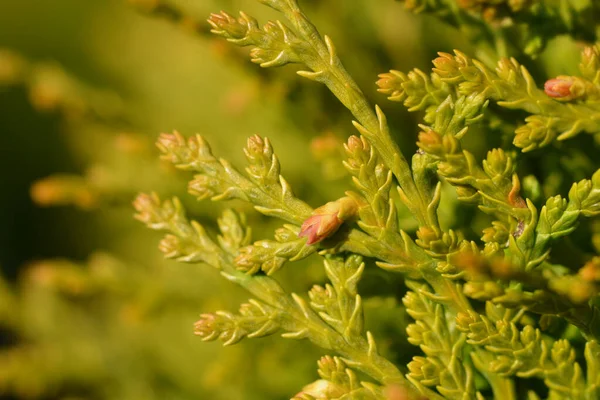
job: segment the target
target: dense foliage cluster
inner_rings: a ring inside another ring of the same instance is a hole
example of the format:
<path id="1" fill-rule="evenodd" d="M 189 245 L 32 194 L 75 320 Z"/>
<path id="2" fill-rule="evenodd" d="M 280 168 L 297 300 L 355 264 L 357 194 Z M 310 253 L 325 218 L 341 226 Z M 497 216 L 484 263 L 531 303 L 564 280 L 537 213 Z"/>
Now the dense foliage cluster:
<path id="1" fill-rule="evenodd" d="M 381 73 L 376 83 L 380 93 L 418 115 L 419 125 L 396 128 L 381 107 L 373 105 L 343 64 L 332 38 L 322 35 L 296 0 L 257 0 L 277 12 L 282 19 L 263 25 L 244 11 L 237 16 L 222 11 L 209 16 L 210 32 L 237 46 L 250 47 L 250 60 L 264 68 L 295 65 L 299 76 L 325 86 L 355 119 L 344 127 L 347 140 L 325 134 L 312 141 L 312 151 L 324 168 L 316 183 L 349 178 L 353 187 L 313 208 L 284 176 L 274 145 L 285 147 L 288 143 L 253 134 L 243 149 L 247 165 L 242 170 L 212 150 L 207 136 L 163 132 L 155 142 L 165 164 L 149 173 L 146 188 L 155 182 L 163 194 L 185 185 L 183 172 L 175 181 L 166 165 L 193 173 L 186 188 L 198 200 L 226 201 L 233 206 L 200 222 L 188 217 L 183 200 L 150 192 L 139 194 L 134 202 L 135 218 L 153 230 L 166 233 L 158 246 L 164 257 L 185 263 L 210 265 L 229 282 L 244 288 L 252 297 L 235 311 L 205 312 L 194 325 L 194 333 L 203 341 L 220 340 L 225 345 L 276 334 L 288 339 L 305 339 L 327 352 L 318 362 L 318 378 L 302 388 L 288 388 L 293 400 L 376 399 L 546 399 L 600 400 L 600 43 L 600 6 L 596 1 L 502 0 L 406 0 L 406 8 L 429 19 L 430 23 L 448 24 L 471 43 L 471 51 L 439 52 L 429 73 L 419 69 Z M 100 254 L 91 260 L 92 280 L 67 263 L 53 269 L 44 264 L 35 269 L 35 280 L 62 285 L 77 294 L 113 291 L 134 305 L 146 301 L 120 286 L 140 277 L 122 273 L 117 261 Z M 54 176 L 35 184 L 31 193 L 41 203 L 70 203 L 89 208 L 131 192 L 127 185 L 100 184 L 92 177 Z M 64 108 L 68 123 L 76 125 L 82 118 L 115 121 L 122 111 L 104 94 L 58 74 L 68 96 L 37 93 L 37 105 Z M 579 73 L 546 76 L 547 44 L 560 35 L 580 48 Z M 131 3 L 147 14 L 162 17 L 205 36 L 209 28 L 163 0 L 136 0 Z M 319 259 L 325 274 L 303 295 L 288 289 L 284 277 L 301 276 L 307 289 L 312 275 L 303 271 L 307 262 Z M 120 142 L 142 166 L 152 165 L 144 140 L 128 136 Z M 251 225 L 264 223 L 253 214 L 261 214 L 280 224 L 268 239 L 255 239 Z M 136 316 L 145 308 L 133 307 L 121 317 L 128 330 L 142 331 Z M 22 67 L 21 81 L 31 85 L 39 71 L 13 60 L 11 65 Z M 368 274 L 380 268 L 391 288 L 379 287 Z M 396 322 L 407 319 L 403 331 L 385 329 L 385 313 Z M 416 149 L 405 149 L 396 138 L 413 136 Z M 162 301 L 152 298 L 147 309 L 160 309 Z M 6 294 L 7 303 L 20 301 Z M 183 280 L 189 272 L 178 270 Z"/>
<path id="2" fill-rule="evenodd" d="M 600 399 L 600 311 L 599 307 L 600 259 L 591 242 L 572 250 L 586 253 L 583 265 L 555 259 L 552 250 L 564 237 L 573 233 L 583 219 L 600 216 L 600 170 L 572 184 L 566 195 L 559 194 L 553 179 L 569 180 L 568 168 L 552 170 L 560 179 L 536 170 L 523 177 L 521 172 L 536 165 L 527 159 L 528 154 L 561 141 L 560 151 L 568 148 L 567 140 L 584 133 L 600 137 L 600 49 L 593 44 L 582 48 L 580 76 L 558 76 L 541 85 L 515 58 L 500 58 L 495 66 L 457 51 L 453 54 L 440 53 L 430 74 L 417 69 L 407 73 L 393 71 L 380 75 L 379 90 L 410 110 L 424 113 L 416 151 L 409 163 L 392 137 L 386 117 L 379 107 L 372 108 L 342 64 L 331 38 L 322 36 L 294 0 L 264 0 L 260 1 L 281 13 L 290 25 L 277 21 L 262 26 L 245 12 L 236 17 L 224 12 L 210 16 L 212 32 L 239 46 L 251 46 L 250 59 L 264 68 L 294 63 L 301 65 L 298 75 L 324 84 L 353 115 L 359 136 L 350 136 L 344 147 L 347 158 L 344 164 L 357 190 L 314 210 L 295 196 L 280 172 L 280 164 L 269 141 L 258 136 L 249 139 L 245 151 L 249 164 L 244 175 L 227 162 L 214 156 L 205 140 L 199 136 L 185 140 L 179 133 L 162 135 L 157 143 L 165 158 L 180 168 L 198 173 L 188 188 L 200 198 L 237 199 L 253 204 L 256 211 L 288 222 L 271 239 L 251 243 L 244 217 L 229 210 L 219 222 L 221 233 L 215 242 L 198 223 L 188 222 L 177 200 L 161 202 L 156 196 L 140 195 L 136 201 L 137 217 L 151 228 L 170 232 L 160 244 L 165 256 L 185 262 L 203 262 L 214 266 L 228 279 L 245 287 L 255 297 L 236 314 L 221 311 L 204 315 L 196 325 L 196 334 L 205 340 L 220 339 L 227 344 L 284 330 L 284 338 L 305 338 L 339 356 L 323 358 L 319 365 L 321 379 L 304 388 L 297 399 L 390 398 L 468 399 L 489 396 L 506 400 L 517 397 L 516 378 L 542 379 L 546 388 L 538 393 L 534 383 L 527 393 L 528 398 L 573 399 Z M 528 42 L 520 54 L 531 55 L 540 50 L 546 39 L 564 32 L 595 38 L 587 18 L 598 13 L 594 6 L 560 8 L 552 2 L 460 2 L 439 2 L 408 2 L 409 9 L 438 13 L 466 29 L 479 29 Z M 362 302 L 357 286 L 364 269 L 363 257 L 374 259 L 379 267 L 405 276 L 408 289 L 402 301 L 414 322 L 407 327 L 408 341 L 423 351 L 408 364 L 407 375 L 377 352 L 376 338 L 364 328 Z M 296 294 L 284 292 L 273 276 L 286 262 L 299 260 L 316 252 L 323 257 L 329 284 L 311 289 L 308 302 Z M 454 186 L 458 201 L 472 205 L 492 217 L 479 240 L 473 240 L 474 227 L 447 226 L 439 222 L 438 210 L 456 203 L 442 186 Z M 482 161 L 462 144 L 473 126 L 479 126 L 482 134 L 514 135 L 513 140 L 489 151 Z M 415 238 L 397 222 L 402 206 L 419 222 Z M 591 167 L 598 168 L 598 148 L 584 152 Z M 535 19 L 544 19 L 553 30 L 541 29 Z M 359 383 L 353 371 L 363 372 L 366 380 Z M 523 110 L 523 115 L 502 109 Z"/>

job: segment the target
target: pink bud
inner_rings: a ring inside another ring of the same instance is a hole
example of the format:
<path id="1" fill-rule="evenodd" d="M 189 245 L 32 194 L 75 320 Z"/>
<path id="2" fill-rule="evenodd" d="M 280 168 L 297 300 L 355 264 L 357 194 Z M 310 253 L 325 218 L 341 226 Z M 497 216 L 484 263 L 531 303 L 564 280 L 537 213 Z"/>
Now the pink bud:
<path id="1" fill-rule="evenodd" d="M 356 214 L 357 209 L 357 205 L 355 201 L 349 197 L 345 197 L 326 204 L 314 210 L 312 216 L 305 220 L 302 225 L 301 230 L 298 236 L 307 238 L 307 244 L 310 245 L 317 243 L 329 237 L 336 232 L 343 222 Z"/>
<path id="2" fill-rule="evenodd" d="M 572 99 L 571 88 L 574 82 L 573 78 L 566 76 L 559 76 L 559 77 L 546 81 L 544 88 L 545 93 L 550 97 L 557 99 L 566 100 Z"/>
<path id="3" fill-rule="evenodd" d="M 329 214 L 320 214 L 314 215 L 309 218 L 302 224 L 301 231 L 298 236 L 301 237 L 307 237 L 307 244 L 310 245 L 317 243 L 332 235 L 339 227 L 343 222 L 342 220 L 338 219 L 335 213 Z"/>

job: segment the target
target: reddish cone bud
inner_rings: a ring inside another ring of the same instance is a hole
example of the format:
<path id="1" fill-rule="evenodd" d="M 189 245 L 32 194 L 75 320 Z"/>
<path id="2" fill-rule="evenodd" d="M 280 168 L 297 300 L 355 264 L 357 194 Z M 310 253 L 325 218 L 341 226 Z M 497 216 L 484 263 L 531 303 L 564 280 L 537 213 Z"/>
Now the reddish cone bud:
<path id="1" fill-rule="evenodd" d="M 342 223 L 355 215 L 358 207 L 355 201 L 349 197 L 345 197 L 326 204 L 314 210 L 312 216 L 305 220 L 297 237 L 306 237 L 308 246 L 317 243 L 329 237 L 338 230 Z"/>
<path id="2" fill-rule="evenodd" d="M 554 98 L 558 100 L 569 100 L 573 99 L 573 95 L 571 91 L 571 88 L 574 82 L 573 78 L 566 76 L 559 76 L 559 77 L 546 81 L 544 88 L 545 93 L 550 97 Z"/>

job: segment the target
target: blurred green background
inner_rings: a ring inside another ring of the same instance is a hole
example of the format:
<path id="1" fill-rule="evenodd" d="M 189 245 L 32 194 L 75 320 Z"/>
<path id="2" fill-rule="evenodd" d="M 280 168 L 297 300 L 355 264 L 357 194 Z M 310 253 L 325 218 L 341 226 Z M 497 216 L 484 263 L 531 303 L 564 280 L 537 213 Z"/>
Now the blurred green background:
<path id="1" fill-rule="evenodd" d="M 122 0 L 0 0 L 0 269 L 0 394 L 7 399 L 287 399 L 316 378 L 316 360 L 322 352 L 305 342 L 286 341 L 276 336 L 223 348 L 220 343 L 204 343 L 192 335 L 192 326 L 200 313 L 225 309 L 234 311 L 248 296 L 207 267 L 165 262 L 156 248 L 160 236 L 134 221 L 131 201 L 140 190 L 180 196 L 193 216 L 212 229 L 222 205 L 195 201 L 186 191 L 187 176 L 160 162 L 152 143 L 158 134 L 176 129 L 187 136 L 197 133 L 206 136 L 216 154 L 242 166 L 244 139 L 257 133 L 270 138 L 282 162 L 283 172 L 301 198 L 316 206 L 340 196 L 349 183 L 340 167 L 340 143 L 353 132 L 350 116 L 321 85 L 297 78 L 294 65 L 277 70 L 263 70 L 249 62 L 246 52 L 208 35 L 208 24 L 202 22 L 211 12 L 244 10 L 264 22 L 276 15 L 253 0 L 186 0 L 172 1 L 187 17 L 176 24 L 143 12 Z M 390 0 L 306 0 L 301 3 L 322 32 L 332 37 L 348 69 L 371 100 L 382 105 L 406 154 L 413 152 L 418 118 L 387 102 L 375 92 L 377 74 L 392 69 L 428 68 L 436 52 L 470 47 L 457 33 L 427 17 L 408 15 L 401 3 Z M 386 337 L 402 336 L 406 316 L 397 310 L 394 283 L 372 268 L 364 281 L 391 287 L 388 298 L 376 297 L 365 304 L 380 318 L 372 329 Z M 316 257 L 279 272 L 277 277 L 288 288 L 302 293 L 324 279 Z M 270 238 L 278 222 L 256 214 L 244 204 L 227 204 L 247 211 L 256 239 Z M 403 364 L 410 355 L 400 342 L 381 345 L 387 356 Z"/>

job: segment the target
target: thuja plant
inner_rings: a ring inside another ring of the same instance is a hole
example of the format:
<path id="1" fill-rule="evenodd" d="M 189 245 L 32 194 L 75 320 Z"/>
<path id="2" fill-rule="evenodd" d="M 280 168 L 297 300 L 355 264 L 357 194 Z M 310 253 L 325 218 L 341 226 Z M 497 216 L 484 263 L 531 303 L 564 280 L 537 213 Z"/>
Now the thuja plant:
<path id="1" fill-rule="evenodd" d="M 396 142 L 381 107 L 371 105 L 343 65 L 329 36 L 322 36 L 294 0 L 258 0 L 282 14 L 282 20 L 261 25 L 243 11 L 238 17 L 222 12 L 209 16 L 213 33 L 238 46 L 251 46 L 251 61 L 265 68 L 297 63 L 299 76 L 325 85 L 352 114 L 355 131 L 343 146 L 345 167 L 353 185 L 344 196 L 314 208 L 296 196 L 281 172 L 280 162 L 269 139 L 257 135 L 249 138 L 244 149 L 248 166 L 243 171 L 213 153 L 205 137 L 163 133 L 156 142 L 164 160 L 195 174 L 188 191 L 200 200 L 249 202 L 257 212 L 283 221 L 271 239 L 253 241 L 245 215 L 230 208 L 218 218 L 218 235 L 188 218 L 178 198 L 164 200 L 153 194 L 140 194 L 135 201 L 136 218 L 155 230 L 167 232 L 159 247 L 166 257 L 182 262 L 209 264 L 228 280 L 246 289 L 252 298 L 236 312 L 220 311 L 202 314 L 194 330 L 203 341 L 220 340 L 226 345 L 278 333 L 289 339 L 307 339 L 331 354 L 318 360 L 318 378 L 294 395 L 295 400 L 324 399 L 600 399 L 600 247 L 598 241 L 600 206 L 600 152 L 600 47 L 591 43 L 582 47 L 579 76 L 535 77 L 514 58 L 501 58 L 493 65 L 462 52 L 440 53 L 430 74 L 418 70 L 380 74 L 379 91 L 421 115 L 416 152 L 408 160 Z M 527 63 L 552 34 L 570 34 L 581 40 L 595 40 L 594 3 L 572 6 L 568 2 L 516 1 L 413 1 L 406 4 L 417 11 L 433 11 L 488 44 L 488 57 L 501 56 L 509 42 L 497 42 L 511 35 Z M 413 320 L 403 337 L 379 338 L 366 330 L 360 283 L 366 268 L 378 268 L 403 277 L 403 307 Z M 306 296 L 286 292 L 277 280 L 277 271 L 309 256 L 320 257 L 329 283 L 315 285 Z M 380 340 L 407 341 L 420 350 L 407 365 L 397 365 L 377 350 Z M 470 135 L 496 135 L 500 145 L 481 157 L 469 149 Z M 448 227 L 441 217 L 442 211 L 470 216 Z M 408 212 L 416 220 L 417 230 L 400 222 Z M 540 22 L 546 16 L 556 23 L 549 27 Z M 484 30 L 496 38 L 486 39 Z"/>

